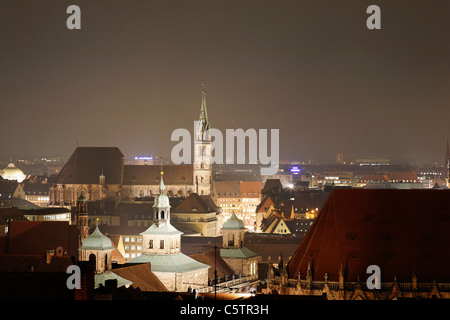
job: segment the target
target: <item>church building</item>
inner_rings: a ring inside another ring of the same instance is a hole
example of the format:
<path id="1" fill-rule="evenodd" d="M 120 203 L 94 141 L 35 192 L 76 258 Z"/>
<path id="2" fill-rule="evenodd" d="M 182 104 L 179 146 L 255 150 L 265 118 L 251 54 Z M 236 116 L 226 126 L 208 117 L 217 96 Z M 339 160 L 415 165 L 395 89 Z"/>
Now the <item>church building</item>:
<path id="1" fill-rule="evenodd" d="M 137 264 L 150 263 L 152 271 L 166 287 L 170 291 L 186 292 L 189 288 L 195 289 L 200 288 L 208 287 L 208 270 L 210 266 L 197 261 L 182 253 L 181 250 L 181 232 L 171 225 L 170 220 L 171 215 L 170 208 L 169 199 L 165 192 L 165 187 L 163 179 L 164 172 L 162 170 L 160 174 L 159 193 L 155 197 L 153 208 L 154 216 L 154 223 L 145 231 L 141 233 L 142 237 L 143 253 L 137 257 L 127 262 L 128 265 Z"/>
<path id="2" fill-rule="evenodd" d="M 83 194 L 87 201 L 113 200 L 117 202 L 124 200 L 131 200 L 141 197 L 153 197 L 158 194 L 159 171 L 159 164 L 149 165 L 125 165 L 124 156 L 118 147 L 77 147 L 56 178 L 54 184 L 49 188 L 50 206 L 70 207 L 75 205 L 78 197 Z M 207 114 L 206 103 L 206 92 L 202 90 L 202 96 L 200 116 L 197 122 L 196 133 L 194 148 L 201 151 L 200 156 L 194 159 L 194 164 L 165 165 L 166 194 L 170 197 L 186 197 L 193 193 L 201 195 L 211 195 L 212 176 L 211 155 L 211 140 L 207 133 L 210 126 Z"/>
<path id="3" fill-rule="evenodd" d="M 224 222 L 222 229 L 223 239 L 223 244 L 220 250 L 220 256 L 232 269 L 237 274 L 239 274 L 245 277 L 257 277 L 258 271 L 258 263 L 261 258 L 261 256 L 244 246 L 244 237 L 247 230 L 244 225 L 243 221 L 237 218 L 233 211 L 231 218 Z"/>
<path id="4" fill-rule="evenodd" d="M 117 287 L 126 286 L 126 287 L 130 286 L 132 282 L 119 276 L 112 271 L 112 252 L 115 248 L 109 238 L 100 232 L 97 224 L 93 233 L 92 233 L 83 240 L 82 245 L 79 249 L 79 261 L 88 261 L 95 260 L 96 269 L 94 277 L 95 281 L 95 289 L 101 286 L 105 286 L 105 282 L 108 280 L 117 280 Z"/>
<path id="5" fill-rule="evenodd" d="M 286 266 L 272 272 L 268 292 L 281 294 L 326 296 L 330 300 L 374 300 L 450 298 L 450 260 L 448 256 L 450 241 L 450 190 L 414 189 L 334 189 L 292 257 Z M 378 278 L 379 288 L 370 286 L 375 284 L 373 266 L 379 268 Z"/>

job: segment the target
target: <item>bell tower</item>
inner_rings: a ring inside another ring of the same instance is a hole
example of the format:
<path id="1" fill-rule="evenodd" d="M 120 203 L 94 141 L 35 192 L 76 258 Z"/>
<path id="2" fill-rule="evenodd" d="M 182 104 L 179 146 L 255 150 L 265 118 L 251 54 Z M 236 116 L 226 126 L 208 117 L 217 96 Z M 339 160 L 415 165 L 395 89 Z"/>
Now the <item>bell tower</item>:
<path id="1" fill-rule="evenodd" d="M 210 127 L 210 123 L 208 119 L 206 104 L 206 91 L 202 89 L 202 98 L 200 116 L 198 121 L 195 121 L 194 130 L 194 158 L 193 173 L 195 192 L 200 195 L 211 194 L 212 176 L 211 149 L 211 137 L 209 131 Z"/>
<path id="2" fill-rule="evenodd" d="M 82 193 L 78 198 L 77 200 L 76 207 L 76 223 L 78 230 L 78 247 L 79 249 L 82 245 L 83 241 L 88 237 L 89 233 L 88 214 L 87 207 L 87 203 L 85 198 Z"/>
<path id="3" fill-rule="evenodd" d="M 170 206 L 169 199 L 165 193 L 165 186 L 163 180 L 164 171 L 161 168 L 160 177 L 161 175 L 159 186 L 159 193 L 155 197 L 153 208 L 154 212 L 154 221 L 156 225 L 165 224 L 170 223 Z"/>

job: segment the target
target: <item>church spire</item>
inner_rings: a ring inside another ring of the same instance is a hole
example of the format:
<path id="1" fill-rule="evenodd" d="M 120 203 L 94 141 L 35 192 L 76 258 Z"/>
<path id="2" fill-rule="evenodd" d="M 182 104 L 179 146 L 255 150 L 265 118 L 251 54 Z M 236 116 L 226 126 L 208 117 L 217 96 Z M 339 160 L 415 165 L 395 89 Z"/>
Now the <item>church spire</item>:
<path id="1" fill-rule="evenodd" d="M 161 161 L 160 166 L 161 166 L 160 173 L 160 179 L 159 188 L 160 194 L 164 194 L 163 193 L 165 189 L 165 186 L 163 180 L 163 176 L 164 174 L 162 162 L 162 157 L 160 157 Z"/>
<path id="2" fill-rule="evenodd" d="M 202 125 L 202 131 L 205 131 L 210 129 L 210 123 L 208 120 L 206 104 L 206 92 L 204 88 L 202 91 L 202 99 L 201 106 L 200 117 L 199 119 Z"/>
<path id="3" fill-rule="evenodd" d="M 164 172 L 161 168 L 160 175 L 160 179 L 159 188 L 160 194 L 164 194 L 163 193 L 165 189 L 165 186 L 163 180 L 163 176 Z"/>

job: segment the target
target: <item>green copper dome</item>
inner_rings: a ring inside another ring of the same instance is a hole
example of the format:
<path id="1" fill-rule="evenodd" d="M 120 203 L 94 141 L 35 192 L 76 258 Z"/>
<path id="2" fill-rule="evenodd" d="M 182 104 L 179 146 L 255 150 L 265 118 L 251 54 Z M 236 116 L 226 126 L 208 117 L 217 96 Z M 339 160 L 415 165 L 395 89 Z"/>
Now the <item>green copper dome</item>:
<path id="1" fill-rule="evenodd" d="M 115 249 L 112 245 L 111 240 L 106 236 L 102 234 L 98 228 L 98 224 L 96 228 L 92 234 L 90 235 L 84 240 L 82 245 L 80 249 L 83 250 L 108 250 Z"/>
<path id="2" fill-rule="evenodd" d="M 236 230 L 245 229 L 245 227 L 243 221 L 237 218 L 233 210 L 232 216 L 223 224 L 222 230 Z"/>

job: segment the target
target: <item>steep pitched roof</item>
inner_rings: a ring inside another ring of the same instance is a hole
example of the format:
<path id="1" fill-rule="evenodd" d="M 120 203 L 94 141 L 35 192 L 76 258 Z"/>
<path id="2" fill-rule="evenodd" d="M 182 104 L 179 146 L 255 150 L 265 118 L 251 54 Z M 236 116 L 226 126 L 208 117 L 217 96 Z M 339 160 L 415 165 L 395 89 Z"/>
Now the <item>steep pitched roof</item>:
<path id="1" fill-rule="evenodd" d="M 0 208 L 0 225 L 6 225 L 8 222 L 12 220 L 16 221 L 21 220 L 26 221 L 28 220 L 18 208 L 14 207 L 10 207 L 6 208 Z"/>
<path id="2" fill-rule="evenodd" d="M 266 212 L 270 207 L 271 206 L 276 204 L 277 202 L 275 198 L 274 198 L 270 195 L 266 195 L 262 200 L 257 206 L 255 210 L 255 212 Z"/>
<path id="3" fill-rule="evenodd" d="M 412 172 L 391 172 L 389 175 L 391 181 L 412 182 L 420 182 L 420 181 L 416 174 Z"/>
<path id="4" fill-rule="evenodd" d="M 238 197 L 240 194 L 240 181 L 236 180 L 232 180 L 234 181 L 214 181 L 214 188 L 216 192 L 216 194 L 220 197 Z"/>
<path id="5" fill-rule="evenodd" d="M 263 195 L 264 194 L 275 193 L 281 193 L 281 192 L 283 188 L 280 179 L 267 179 L 262 190 Z"/>
<path id="6" fill-rule="evenodd" d="M 33 183 L 29 182 L 31 183 L 25 183 L 24 182 L 23 187 L 25 194 L 30 195 L 48 195 L 49 193 L 49 189 L 51 185 L 46 183 Z"/>
<path id="7" fill-rule="evenodd" d="M 192 193 L 185 199 L 175 208 L 170 212 L 175 213 L 206 213 L 217 212 L 218 209 L 214 203 L 210 196 L 201 196 L 196 193 Z"/>
<path id="8" fill-rule="evenodd" d="M 15 180 L 11 180 L 1 179 L 0 182 L 0 198 L 7 199 L 15 195 L 17 189 L 21 189 L 22 188 L 20 184 Z"/>
<path id="9" fill-rule="evenodd" d="M 106 184 L 122 184 L 123 162 L 123 155 L 119 148 L 115 147 L 77 147 L 56 178 L 56 183 L 61 184 L 98 184 L 100 176 L 103 172 L 106 178 Z"/>
<path id="10" fill-rule="evenodd" d="M 159 165 L 124 165 L 123 185 L 159 185 L 161 168 Z M 193 165 L 181 165 L 164 165 L 164 185 L 193 185 Z"/>
<path id="11" fill-rule="evenodd" d="M 71 256 L 78 256 L 78 230 L 76 225 L 71 225 L 66 221 L 12 221 L 9 229 L 10 231 L 9 245 L 8 249 L 10 254 L 45 254 L 47 250 L 53 250 L 60 246 Z"/>
<path id="12" fill-rule="evenodd" d="M 261 192 L 263 187 L 263 185 L 262 181 L 240 181 L 240 191 L 242 196 L 260 197 Z"/>
<path id="13" fill-rule="evenodd" d="M 300 271 L 304 277 L 310 262 L 314 280 L 323 280 L 324 273 L 329 273 L 329 281 L 338 281 L 338 274 L 341 264 L 346 281 L 356 281 L 359 275 L 364 276 L 369 265 L 378 265 L 381 269 L 382 282 L 390 282 L 396 277 L 399 282 L 411 282 L 412 271 L 416 273 L 419 280 L 423 282 L 441 281 L 450 282 L 448 251 L 450 246 L 450 191 L 419 189 L 412 190 L 380 189 L 376 190 L 349 189 L 345 190 L 333 190 L 288 265 L 289 277 L 296 277 Z"/>

